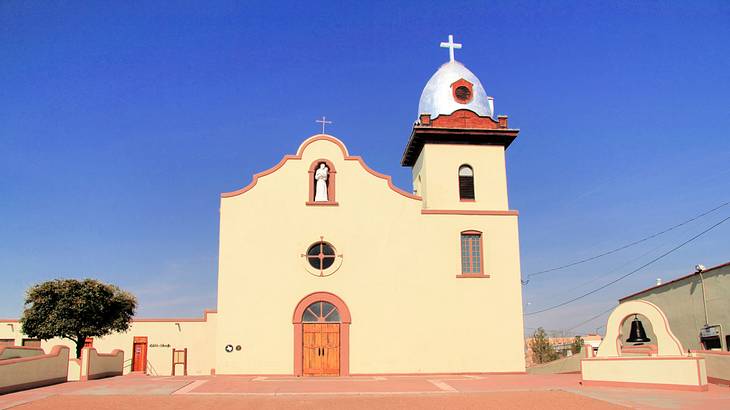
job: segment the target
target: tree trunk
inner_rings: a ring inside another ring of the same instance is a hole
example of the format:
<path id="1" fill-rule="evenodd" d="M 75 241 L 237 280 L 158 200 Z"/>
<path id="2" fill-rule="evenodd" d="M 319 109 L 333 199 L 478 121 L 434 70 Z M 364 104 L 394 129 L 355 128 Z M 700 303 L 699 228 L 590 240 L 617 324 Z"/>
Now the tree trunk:
<path id="1" fill-rule="evenodd" d="M 79 336 L 76 341 L 76 358 L 79 359 L 81 358 L 81 354 L 83 347 L 84 349 L 85 341 L 86 337 Z"/>

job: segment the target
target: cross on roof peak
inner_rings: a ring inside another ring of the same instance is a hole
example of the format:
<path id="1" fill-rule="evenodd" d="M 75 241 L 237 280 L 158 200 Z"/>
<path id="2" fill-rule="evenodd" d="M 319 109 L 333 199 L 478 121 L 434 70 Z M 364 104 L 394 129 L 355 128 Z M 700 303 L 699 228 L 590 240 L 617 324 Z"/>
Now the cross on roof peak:
<path id="1" fill-rule="evenodd" d="M 325 134 L 325 126 L 328 124 L 332 124 L 332 121 L 327 121 L 325 115 L 324 117 L 323 115 L 321 120 L 315 120 L 315 122 L 323 124 L 322 125 L 322 134 Z"/>
<path id="2" fill-rule="evenodd" d="M 449 33 L 448 38 L 448 42 L 441 42 L 440 45 L 441 48 L 449 48 L 449 50 L 450 62 L 451 62 L 455 61 L 454 54 L 454 49 L 460 49 L 462 48 L 462 44 L 453 42 L 453 35 Z"/>

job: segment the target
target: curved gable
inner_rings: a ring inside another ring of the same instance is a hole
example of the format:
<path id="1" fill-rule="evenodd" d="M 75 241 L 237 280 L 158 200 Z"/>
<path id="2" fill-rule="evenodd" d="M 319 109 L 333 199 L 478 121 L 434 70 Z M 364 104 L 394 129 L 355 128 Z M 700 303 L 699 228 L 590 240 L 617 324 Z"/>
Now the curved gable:
<path id="1" fill-rule="evenodd" d="M 221 193 L 221 198 L 228 198 L 240 195 L 252 189 L 257 184 L 258 179 L 273 173 L 283 167 L 289 160 L 302 160 L 304 153 L 311 144 L 318 141 L 326 141 L 335 145 L 339 148 L 345 161 L 357 161 L 365 171 L 374 176 L 387 182 L 387 186 L 394 192 L 407 198 L 420 201 L 422 197 L 410 193 L 399 188 L 393 184 L 391 176 L 380 173 L 370 168 L 360 156 L 350 156 L 346 146 L 340 140 L 330 135 L 324 134 L 317 134 L 305 140 L 298 149 L 296 155 L 285 155 L 280 162 L 273 167 L 265 171 L 255 174 L 251 183 L 241 189 L 234 191 Z"/>

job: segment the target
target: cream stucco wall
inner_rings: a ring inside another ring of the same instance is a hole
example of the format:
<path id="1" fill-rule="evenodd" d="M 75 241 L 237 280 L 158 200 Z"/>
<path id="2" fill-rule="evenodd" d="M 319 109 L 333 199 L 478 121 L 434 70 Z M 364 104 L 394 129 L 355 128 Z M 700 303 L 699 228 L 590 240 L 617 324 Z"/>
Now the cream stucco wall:
<path id="1" fill-rule="evenodd" d="M 427 175 L 424 169 L 425 161 L 425 155 L 419 155 L 415 163 L 412 168 L 413 186 L 413 193 L 422 197 L 422 203 L 423 207 L 428 207 L 427 183 L 426 179 Z"/>
<path id="2" fill-rule="evenodd" d="M 707 377 L 724 381 L 726 385 L 730 380 L 730 353 L 726 352 L 712 351 L 701 351 L 697 352 L 693 352 L 692 357 L 700 357 L 704 358 L 706 363 Z"/>
<path id="3" fill-rule="evenodd" d="M 274 168 L 255 177 L 251 185 L 236 193 L 225 194 L 221 201 L 218 313 L 206 313 L 204 319 L 135 320 L 128 332 L 94 339 L 93 347 L 104 354 L 118 348 L 125 352 L 125 372 L 129 372 L 134 337 L 148 337 L 148 374 L 170 375 L 173 349 L 188 348 L 188 371 L 190 375 L 215 373 L 222 374 L 293 374 L 295 361 L 292 316 L 299 301 L 313 292 L 333 292 L 345 302 L 352 316 L 349 346 L 349 373 L 524 372 L 518 226 L 517 213 L 508 211 L 503 147 L 427 145 L 415 166 L 422 177 L 421 198 L 394 188 L 388 178 L 369 169 L 359 158 L 350 156 L 340 141 L 320 134 L 305 141 L 296 155 L 288 156 Z M 336 206 L 306 206 L 309 194 L 309 166 L 320 158 L 330 160 L 336 170 Z M 472 229 L 483 232 L 484 278 L 456 278 L 461 273 L 460 232 Z M 322 236 L 342 255 L 340 268 L 329 277 L 313 276 L 301 255 Z M 477 199 L 472 203 L 458 203 L 458 166 L 465 163 L 474 167 Z M 0 321 L 0 339 L 12 337 L 19 346 L 23 337 L 18 322 Z M 43 348 L 61 343 L 76 351 L 68 340 L 55 339 L 42 342 Z M 226 353 L 225 345 L 242 346 Z"/>
<path id="4" fill-rule="evenodd" d="M 133 340 L 136 336 L 148 338 L 147 360 L 148 362 L 147 373 L 154 375 L 170 375 L 172 370 L 172 349 L 188 348 L 188 375 L 195 375 L 209 374 L 214 365 L 214 344 L 213 340 L 215 333 L 216 313 L 207 313 L 204 319 L 144 319 L 133 321 L 130 330 L 125 333 L 117 333 L 101 338 L 94 338 L 93 346 L 99 353 L 109 353 L 116 349 L 124 351 L 124 372 L 128 373 L 131 369 Z M 21 332 L 19 322 L 0 321 L 0 339 L 14 339 L 16 345 L 21 345 L 24 336 Z M 55 338 L 41 342 L 41 347 L 47 352 L 55 345 L 67 346 L 71 352 L 71 356 L 75 358 L 75 345 L 67 339 Z"/>
<path id="5" fill-rule="evenodd" d="M 582 360 L 582 378 L 585 385 L 591 382 L 606 382 L 674 386 L 707 386 L 707 377 L 704 359 L 687 357 L 675 358 L 635 357 L 637 358 L 605 359 L 595 358 Z"/>
<path id="6" fill-rule="evenodd" d="M 81 359 L 77 359 L 71 358 L 68 362 L 68 366 L 67 381 L 77 381 L 81 380 L 82 372 L 82 368 Z"/>
<path id="7" fill-rule="evenodd" d="M 421 194 L 424 198 L 424 208 L 429 209 L 497 210 L 508 210 L 507 184 L 505 162 L 505 150 L 503 146 L 491 145 L 475 146 L 469 145 L 425 144 L 421 153 L 413 169 L 414 181 L 420 174 L 422 189 Z M 475 202 L 461 202 L 459 198 L 458 181 L 458 170 L 461 165 L 470 165 L 474 172 Z"/>
<path id="8" fill-rule="evenodd" d="M 222 198 L 221 207 L 216 373 L 221 374 L 292 374 L 294 363 L 292 314 L 300 299 L 318 290 L 334 293 L 346 302 L 352 316 L 350 335 L 350 373 L 486 372 L 524 372 L 518 228 L 516 215 L 486 215 L 422 214 L 423 202 L 391 189 L 387 180 L 368 171 L 357 158 L 349 157 L 332 137 L 315 136 L 303 144 L 297 156 L 291 157 L 274 170 L 258 177 L 242 194 Z M 458 164 L 471 163 L 478 177 L 477 201 L 470 209 L 507 210 L 503 147 L 443 146 L 449 151 L 428 156 L 422 166 L 434 206 L 447 203 L 453 209 Z M 336 206 L 307 206 L 310 164 L 319 159 L 331 160 L 336 169 Z M 473 230 L 483 231 L 484 267 L 490 278 L 456 278 L 460 273 L 460 231 Z M 335 246 L 343 261 L 340 269 L 329 277 L 316 277 L 307 272 L 302 254 L 321 237 Z M 444 168 L 456 165 L 448 177 L 430 171 L 432 163 Z M 243 346 L 240 351 L 224 352 L 226 344 Z"/>
<path id="9" fill-rule="evenodd" d="M 706 364 L 703 358 L 688 357 L 681 343 L 673 333 L 665 314 L 657 305 L 645 300 L 634 300 L 622 303 L 613 310 L 607 320 L 605 337 L 598 350 L 596 357 L 582 359 L 581 364 L 582 379 L 585 385 L 609 384 L 643 385 L 670 388 L 687 388 L 691 390 L 705 390 L 707 386 L 707 377 Z M 636 314 L 641 315 L 644 321 L 652 326 L 656 350 L 645 357 L 633 357 L 623 353 L 624 337 L 622 327 L 627 319 L 631 318 Z"/>

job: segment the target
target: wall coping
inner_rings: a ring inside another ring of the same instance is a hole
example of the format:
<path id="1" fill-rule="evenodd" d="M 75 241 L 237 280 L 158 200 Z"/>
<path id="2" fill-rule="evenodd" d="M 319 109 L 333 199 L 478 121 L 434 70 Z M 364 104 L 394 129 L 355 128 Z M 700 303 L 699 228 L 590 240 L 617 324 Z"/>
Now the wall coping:
<path id="1" fill-rule="evenodd" d="M 64 349 L 68 350 L 68 347 L 60 345 L 57 345 L 52 348 L 50 352 L 46 354 L 21 358 L 9 359 L 4 360 L 0 361 L 0 366 L 3 366 L 18 363 L 30 361 L 39 360 L 44 358 L 57 357 L 60 355 L 62 350 Z"/>
<path id="2" fill-rule="evenodd" d="M 130 320 L 132 323 L 137 322 L 202 322 L 208 322 L 208 316 L 214 314 L 218 314 L 217 310 L 213 309 L 207 309 L 203 311 L 204 314 L 202 318 L 139 318 Z M 0 319 L 0 324 L 8 322 L 11 323 L 16 323 L 20 320 L 16 319 Z M 21 346 L 14 346 L 17 348 Z M 6 346 L 9 347 L 14 347 L 12 346 Z"/>

